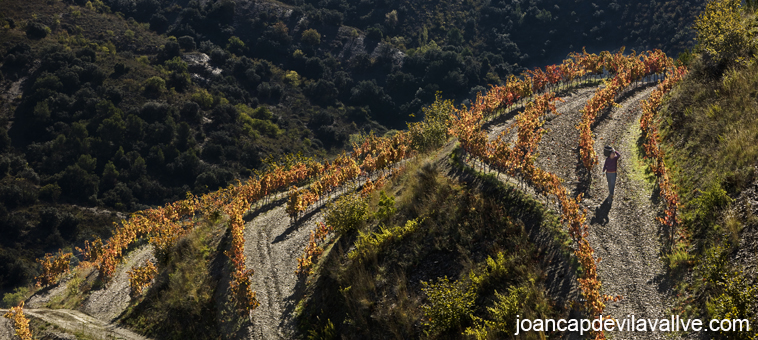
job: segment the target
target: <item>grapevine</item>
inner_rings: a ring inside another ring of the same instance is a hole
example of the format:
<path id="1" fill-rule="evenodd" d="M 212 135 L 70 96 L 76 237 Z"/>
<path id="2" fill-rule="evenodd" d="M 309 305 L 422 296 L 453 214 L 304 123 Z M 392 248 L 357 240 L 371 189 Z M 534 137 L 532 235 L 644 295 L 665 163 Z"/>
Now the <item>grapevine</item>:
<path id="1" fill-rule="evenodd" d="M 320 221 L 315 230 L 311 231 L 309 242 L 303 255 L 297 259 L 298 263 L 296 274 L 306 276 L 311 273 L 311 268 L 323 252 L 324 250 L 322 246 L 324 242 L 333 228 Z"/>
<path id="2" fill-rule="evenodd" d="M 3 316 L 12 320 L 15 333 L 21 340 L 32 340 L 33 336 L 31 331 L 29 328 L 29 321 L 23 313 L 24 302 L 22 301 L 17 307 L 13 307 Z"/>
<path id="3" fill-rule="evenodd" d="M 505 133 L 501 134 L 494 142 L 489 142 L 481 128 L 485 116 L 495 108 L 510 104 L 509 100 L 516 97 L 513 93 L 506 94 L 500 86 L 484 96 L 480 95 L 470 109 L 456 109 L 449 132 L 459 139 L 462 149 L 468 154 L 495 169 L 530 182 L 536 190 L 546 196 L 554 196 L 560 203 L 562 220 L 575 244 L 574 252 L 585 271 L 578 281 L 585 300 L 585 307 L 589 315 L 597 317 L 603 313 L 606 302 L 621 298 L 600 294 L 601 284 L 597 274 L 597 262 L 601 259 L 595 259 L 594 252 L 587 239 L 588 231 L 585 212 L 580 206 L 581 196 L 572 199 L 557 176 L 535 166 L 533 161 L 535 149 L 542 135 L 542 118 L 545 112 L 555 110 L 551 103 L 555 96 L 550 93 L 535 98 L 517 118 L 518 137 L 514 147 L 504 141 Z M 585 165 L 594 166 L 594 154 L 587 151 L 594 149 L 590 128 L 600 110 L 607 105 L 612 104 L 622 89 L 645 75 L 664 71 L 672 64 L 661 51 L 648 52 L 640 58 L 635 56 L 623 57 L 623 50 L 615 54 L 604 52 L 599 55 L 588 54 L 575 55 L 562 66 L 548 70 L 572 70 L 580 76 L 587 72 L 597 74 L 605 68 L 617 75 L 606 83 L 606 87 L 599 90 L 583 111 L 583 118 L 579 128 L 581 132 L 580 147 Z M 533 91 L 541 90 L 550 81 L 560 79 L 549 72 L 533 71 L 521 83 L 531 85 Z M 602 339 L 605 335 L 601 332 L 595 334 L 595 338 Z M 574 75 L 560 77 L 570 81 Z M 508 88 L 521 88 L 513 83 Z"/>
<path id="4" fill-rule="evenodd" d="M 586 169 L 592 169 L 598 162 L 594 149 L 594 139 L 592 134 L 591 127 L 595 122 L 599 113 L 608 106 L 615 105 L 615 99 L 624 89 L 635 81 L 639 80 L 648 75 L 661 73 L 673 66 L 673 60 L 667 58 L 663 52 L 657 50 L 638 56 L 634 54 L 627 56 L 623 56 L 623 47 L 618 53 L 612 54 L 605 52 L 596 58 L 603 59 L 602 63 L 608 70 L 615 75 L 611 80 L 605 82 L 605 87 L 598 89 L 582 110 L 582 120 L 576 128 L 580 131 L 579 153 L 583 164 Z M 588 59 L 596 59 L 591 55 Z"/>
<path id="5" fill-rule="evenodd" d="M 603 310 L 605 302 L 614 298 L 600 294 L 601 284 L 597 276 L 594 252 L 586 238 L 587 232 L 586 213 L 579 206 L 580 197 L 572 198 L 557 176 L 535 166 L 536 148 L 543 134 L 544 117 L 547 112 L 555 112 L 555 88 L 592 75 L 598 76 L 605 70 L 615 75 L 595 95 L 582 112 L 583 116 L 580 126 L 580 152 L 584 164 L 589 168 L 595 164 L 591 126 L 602 109 L 611 104 L 623 89 L 646 75 L 661 73 L 671 69 L 671 60 L 658 50 L 635 56 L 623 56 L 623 50 L 617 53 L 573 54 L 561 64 L 527 71 L 519 77 L 511 76 L 502 86 L 492 86 L 486 95 L 478 94 L 470 108 L 454 108 L 448 127 L 448 134 L 457 137 L 464 152 L 495 169 L 528 182 L 540 193 L 560 203 L 561 217 L 575 243 L 575 253 L 585 271 L 579 282 L 589 316 L 598 316 Z M 248 313 L 259 305 L 251 284 L 252 270 L 245 267 L 243 214 L 256 202 L 265 202 L 282 191 L 288 191 L 287 211 L 294 220 L 313 205 L 324 201 L 338 189 L 351 183 L 355 186 L 365 179 L 361 195 L 366 195 L 382 185 L 401 162 L 414 154 L 408 132 L 401 132 L 389 137 L 368 136 L 361 144 L 354 144 L 352 154 L 343 154 L 332 161 L 319 162 L 298 156 L 288 156 L 276 162 L 267 160 L 267 170 L 256 173 L 256 177 L 201 196 L 188 195 L 185 199 L 157 207 L 136 212 L 118 224 L 112 237 L 106 241 L 99 239 L 85 242 L 84 250 L 77 248 L 84 258 L 83 265 L 93 265 L 105 280 L 111 278 L 126 249 L 140 239 L 146 239 L 155 247 L 158 257 L 168 252 L 180 238 L 194 229 L 196 219 L 225 215 L 231 236 L 231 247 L 225 252 L 234 267 L 230 285 L 233 298 L 241 312 Z M 678 222 L 676 209 L 678 198 L 669 181 L 660 149 L 656 144 L 657 130 L 651 127 L 651 119 L 663 93 L 651 95 L 649 107 L 642 109 L 650 116 L 641 121 L 646 140 L 645 146 L 648 156 L 654 159 L 652 167 L 659 180 L 668 208 L 662 223 L 671 224 Z M 503 134 L 490 143 L 481 126 L 502 110 L 528 98 L 533 98 L 517 118 L 517 141 L 511 146 Z M 38 260 L 43 266 L 43 274 L 37 279 L 40 285 L 52 284 L 67 271 L 71 253 L 53 257 L 47 253 L 44 260 Z M 299 261 L 298 271 L 307 270 L 321 250 L 319 245 L 328 233 L 328 226 L 320 226 L 313 234 L 305 255 Z M 150 261 L 146 267 L 131 269 L 137 289 L 141 291 L 159 270 Z M 682 72 L 673 70 L 673 76 L 662 83 L 662 88 L 669 87 Z M 297 187 L 308 182 L 306 187 Z"/>
<path id="6" fill-rule="evenodd" d="M 42 274 L 36 278 L 36 287 L 45 287 L 57 283 L 61 276 L 69 272 L 70 262 L 72 255 L 72 253 L 61 254 L 54 256 L 48 253 L 46 253 L 44 259 L 36 259 L 42 266 Z"/>
<path id="7" fill-rule="evenodd" d="M 671 90 L 675 84 L 683 78 L 687 70 L 682 67 L 670 70 L 667 77 L 650 96 L 647 100 L 643 101 L 642 106 L 642 115 L 640 119 L 640 125 L 644 142 L 645 158 L 651 161 L 651 168 L 656 176 L 660 190 L 660 194 L 666 204 L 664 211 L 664 216 L 657 218 L 660 223 L 670 227 L 674 230 L 675 226 L 680 222 L 680 218 L 678 214 L 679 198 L 672 183 L 670 181 L 667 168 L 664 161 L 664 155 L 659 145 L 659 137 L 657 128 L 653 122 L 653 118 L 657 112 L 664 94 Z"/>
<path id="8" fill-rule="evenodd" d="M 130 287 L 130 294 L 132 298 L 134 298 L 142 294 L 142 292 L 145 288 L 149 286 L 152 281 L 157 273 L 157 268 L 152 261 L 148 261 L 144 266 L 134 267 L 128 271 Z"/>

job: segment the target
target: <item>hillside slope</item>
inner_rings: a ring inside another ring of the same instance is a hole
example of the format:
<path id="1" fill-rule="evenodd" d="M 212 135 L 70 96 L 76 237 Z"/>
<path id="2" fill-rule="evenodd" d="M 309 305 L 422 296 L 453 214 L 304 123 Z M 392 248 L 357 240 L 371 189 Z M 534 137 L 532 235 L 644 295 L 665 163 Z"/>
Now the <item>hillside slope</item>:
<path id="1" fill-rule="evenodd" d="M 82 247 L 84 240 L 109 236 L 116 216 L 103 211 L 130 212 L 180 199 L 188 192 L 206 193 L 252 175 L 298 153 L 322 159 L 333 157 L 363 133 L 405 127 L 405 121 L 421 119 L 421 108 L 434 101 L 436 92 L 465 103 L 488 84 L 497 84 L 529 67 L 557 62 L 584 45 L 591 51 L 613 48 L 623 40 L 629 49 L 661 48 L 676 54 L 691 45 L 689 25 L 703 1 L 572 3 L 546 1 L 484 3 L 365 1 L 359 4 L 340 2 L 163 1 L 151 0 L 57 2 L 4 0 L 0 15 L 0 88 L 2 92 L 0 103 L 0 234 L 0 268 L 9 274 L 0 278 L 1 294 L 29 282 L 39 271 L 33 260 L 62 248 Z"/>

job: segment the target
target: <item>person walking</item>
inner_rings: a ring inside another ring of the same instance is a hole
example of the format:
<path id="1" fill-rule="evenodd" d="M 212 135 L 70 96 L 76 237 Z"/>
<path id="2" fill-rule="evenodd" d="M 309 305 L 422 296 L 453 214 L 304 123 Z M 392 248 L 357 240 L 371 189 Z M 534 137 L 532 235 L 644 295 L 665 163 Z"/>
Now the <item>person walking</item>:
<path id="1" fill-rule="evenodd" d="M 603 172 L 605 172 L 608 183 L 609 191 L 608 199 L 613 200 L 614 194 L 615 185 L 617 174 L 617 169 L 618 161 L 620 157 L 620 153 L 610 146 L 606 146 L 604 149 L 604 154 L 606 157 L 603 168 Z"/>

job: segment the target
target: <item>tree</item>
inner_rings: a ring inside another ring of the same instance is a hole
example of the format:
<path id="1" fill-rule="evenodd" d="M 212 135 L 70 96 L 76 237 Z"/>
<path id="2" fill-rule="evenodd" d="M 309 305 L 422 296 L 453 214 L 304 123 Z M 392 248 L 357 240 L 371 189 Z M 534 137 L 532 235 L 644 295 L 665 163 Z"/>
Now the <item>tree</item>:
<path id="1" fill-rule="evenodd" d="M 196 43 L 193 37 L 189 36 L 182 36 L 178 38 L 178 42 L 181 48 L 188 51 L 194 51 L 196 48 Z"/>
<path id="2" fill-rule="evenodd" d="M 43 24 L 38 22 L 33 22 L 26 25 L 26 34 L 28 38 L 33 39 L 41 39 L 46 37 L 49 32 L 49 28 Z"/>
<path id="3" fill-rule="evenodd" d="M 232 53 L 239 54 L 243 54 L 247 49 L 244 42 L 239 38 L 235 36 L 233 36 L 228 39 L 227 50 L 231 51 Z"/>
<path id="4" fill-rule="evenodd" d="M 166 84 L 165 80 L 158 76 L 154 76 L 146 80 L 143 85 L 143 91 L 145 95 L 153 98 L 157 98 L 166 91 Z"/>
<path id="5" fill-rule="evenodd" d="M 315 46 L 319 45 L 321 42 L 321 37 L 317 30 L 313 29 L 308 29 L 303 32 L 301 37 L 301 41 L 306 44 L 310 45 Z"/>
<path id="6" fill-rule="evenodd" d="M 77 164 L 77 165 L 70 166 L 63 172 L 59 183 L 62 190 L 66 195 L 76 200 L 87 200 L 96 195 L 98 191 L 99 180 L 97 175 L 91 174 L 87 171 L 83 169 Z"/>

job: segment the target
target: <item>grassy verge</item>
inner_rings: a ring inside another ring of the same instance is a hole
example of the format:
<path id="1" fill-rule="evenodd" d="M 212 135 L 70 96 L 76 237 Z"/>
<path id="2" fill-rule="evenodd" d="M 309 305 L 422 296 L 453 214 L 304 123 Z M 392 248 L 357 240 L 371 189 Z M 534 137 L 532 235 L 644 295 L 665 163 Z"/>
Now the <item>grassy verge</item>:
<path id="1" fill-rule="evenodd" d="M 677 300 L 671 312 L 689 317 L 711 318 L 750 319 L 752 324 L 758 323 L 758 303 L 754 286 L 755 274 L 743 269 L 755 264 L 754 244 L 745 243 L 747 234 L 754 233 L 758 221 L 753 214 L 750 196 L 754 198 L 755 169 L 758 152 L 758 107 L 754 104 L 758 93 L 758 65 L 754 57 L 743 62 L 716 66 L 703 55 L 698 55 L 690 66 L 690 73 L 662 104 L 660 125 L 667 166 L 672 170 L 672 181 L 676 184 L 681 200 L 680 212 L 682 217 L 679 241 L 670 249 L 669 264 L 676 288 Z M 755 332 L 723 332 L 715 334 L 714 338 L 754 339 Z M 745 257 L 741 260 L 739 254 L 752 254 Z"/>
<path id="2" fill-rule="evenodd" d="M 554 228 L 558 225 L 555 217 L 545 212 L 541 205 L 514 189 L 504 186 L 491 176 L 469 175 L 472 183 L 466 184 L 443 175 L 435 165 L 425 160 L 417 160 L 384 187 L 384 193 L 375 193 L 367 199 L 370 212 L 364 227 L 341 235 L 325 253 L 310 279 L 306 294 L 297 308 L 301 330 L 310 338 L 334 338 L 341 334 L 371 338 L 461 338 L 465 332 L 484 338 L 504 338 L 513 335 L 515 316 L 541 318 L 559 315 L 565 312 L 562 306 L 556 306 L 545 293 L 545 264 L 541 262 L 544 251 L 530 241 L 528 231 L 533 228 Z M 536 339 L 544 334 L 531 333 Z"/>
<path id="3" fill-rule="evenodd" d="M 215 293 L 222 275 L 222 270 L 218 266 L 218 257 L 225 257 L 223 253 L 219 251 L 224 229 L 213 223 L 207 223 L 179 240 L 169 253 L 154 284 L 143 297 L 139 297 L 123 314 L 120 320 L 135 330 L 150 337 L 164 339 L 207 339 L 220 337 L 220 332 L 216 321 L 217 315 Z"/>
<path id="4" fill-rule="evenodd" d="M 628 176 L 636 183 L 644 184 L 639 192 L 648 197 L 652 196 L 656 183 L 655 174 L 650 170 L 645 161 L 644 158 L 645 151 L 643 145 L 642 136 L 636 140 L 630 140 L 629 142 L 628 149 L 631 150 L 630 161 L 625 164 L 629 164 L 629 168 L 627 170 Z M 629 124 L 628 134 L 632 136 L 641 136 L 641 130 L 638 118 L 633 124 Z"/>

